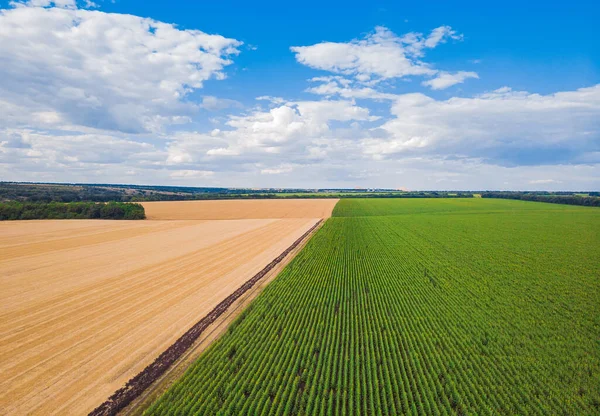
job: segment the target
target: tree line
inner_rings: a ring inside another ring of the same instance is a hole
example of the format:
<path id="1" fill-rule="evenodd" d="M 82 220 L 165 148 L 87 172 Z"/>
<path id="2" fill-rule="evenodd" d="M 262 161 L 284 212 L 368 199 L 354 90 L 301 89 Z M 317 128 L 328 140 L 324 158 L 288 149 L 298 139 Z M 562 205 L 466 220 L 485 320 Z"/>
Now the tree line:
<path id="1" fill-rule="evenodd" d="M 30 202 L 11 201 L 7 202 L 0 202 L 0 220 L 18 220 L 41 219 L 106 219 L 129 220 L 146 219 L 144 207 L 140 204 L 134 203 L 110 202 L 106 203 L 84 202 Z"/>
<path id="2" fill-rule="evenodd" d="M 540 193 L 505 192 L 485 192 L 481 194 L 481 198 L 492 198 L 511 199 L 527 201 L 542 202 L 551 203 L 572 205 L 591 206 L 600 207 L 600 197 L 594 196 L 584 196 L 572 194 L 570 195 L 564 195 Z"/>

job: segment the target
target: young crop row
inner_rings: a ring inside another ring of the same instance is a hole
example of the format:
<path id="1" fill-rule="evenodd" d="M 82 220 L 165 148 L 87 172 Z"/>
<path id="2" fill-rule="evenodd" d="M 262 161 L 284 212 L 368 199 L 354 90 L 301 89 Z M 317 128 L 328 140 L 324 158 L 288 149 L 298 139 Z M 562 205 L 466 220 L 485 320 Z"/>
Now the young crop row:
<path id="1" fill-rule="evenodd" d="M 390 415 L 395 414 L 445 415 L 452 414 L 594 414 L 600 412 L 600 352 L 597 347 L 600 313 L 597 298 L 600 288 L 596 259 L 600 257 L 599 215 L 590 209 L 576 213 L 548 210 L 515 213 L 511 205 L 505 213 L 457 215 L 421 215 L 331 218 L 296 258 L 230 327 L 229 332 L 204 353 L 179 381 L 145 412 L 152 415 L 191 414 L 321 415 L 344 414 Z M 372 201 L 341 200 L 345 212 L 364 212 Z"/>

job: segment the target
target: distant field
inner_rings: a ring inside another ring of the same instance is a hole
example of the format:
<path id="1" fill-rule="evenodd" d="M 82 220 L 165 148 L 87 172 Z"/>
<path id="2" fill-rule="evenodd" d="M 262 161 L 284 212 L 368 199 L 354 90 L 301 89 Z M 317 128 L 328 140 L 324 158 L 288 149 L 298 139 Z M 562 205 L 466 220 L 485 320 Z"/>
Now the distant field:
<path id="1" fill-rule="evenodd" d="M 477 213 L 485 214 L 502 213 L 522 213 L 528 211 L 544 211 L 581 212 L 582 208 L 553 204 L 524 201 L 501 199 L 457 198 L 441 198 L 437 199 L 416 198 L 399 201 L 392 199 L 374 199 L 370 201 L 361 200 L 358 204 L 353 204 L 349 201 L 339 204 L 335 208 L 333 215 L 339 217 L 376 216 L 385 216 L 442 213 L 470 214 Z M 595 208 L 583 208 L 592 210 Z"/>
<path id="2" fill-rule="evenodd" d="M 145 412 L 149 415 L 192 414 L 421 414 L 482 414 L 591 415 L 600 413 L 600 269 L 600 209 L 529 202 L 476 199 L 462 200 L 341 200 L 325 226 L 313 237 L 305 248 L 231 326 L 229 332 L 211 347 L 166 394 Z"/>
<path id="3" fill-rule="evenodd" d="M 305 218 L 268 218 L 224 220 L 126 221 L 64 220 L 14 221 L 0 223 L 0 410 L 0 414 L 85 414 L 95 408 L 132 377 L 137 374 L 217 304 L 278 256 L 319 219 Z"/>
<path id="4" fill-rule="evenodd" d="M 147 218 L 156 220 L 189 219 L 239 219 L 262 218 L 327 218 L 331 216 L 332 211 L 338 200 L 334 199 L 285 199 L 278 200 L 268 199 L 266 200 L 221 200 L 199 201 L 175 201 L 143 202 Z"/>

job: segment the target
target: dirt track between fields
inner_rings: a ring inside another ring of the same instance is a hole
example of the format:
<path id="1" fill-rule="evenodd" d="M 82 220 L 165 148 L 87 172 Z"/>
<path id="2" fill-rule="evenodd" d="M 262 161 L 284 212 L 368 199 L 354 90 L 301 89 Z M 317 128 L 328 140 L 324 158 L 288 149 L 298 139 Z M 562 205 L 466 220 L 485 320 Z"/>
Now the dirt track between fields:
<path id="1" fill-rule="evenodd" d="M 124 416 L 139 416 L 184 373 L 191 364 L 214 342 L 226 333 L 228 327 L 237 317 L 261 292 L 294 258 L 308 242 L 313 234 L 324 224 L 321 222 L 295 247 L 288 253 L 286 257 L 268 272 L 251 288 L 239 298 L 205 330 L 189 349 L 160 377 L 137 398 L 129 405 L 117 414 Z"/>
<path id="2" fill-rule="evenodd" d="M 126 383 L 124 387 L 118 390 L 106 401 L 91 412 L 89 416 L 110 416 L 115 415 L 143 393 L 148 388 L 168 371 L 170 367 L 186 354 L 202 334 L 214 323 L 239 299 L 250 290 L 293 251 L 322 221 L 319 221 L 309 229 L 276 258 L 222 301 L 167 349 L 153 362 L 138 374 Z"/>

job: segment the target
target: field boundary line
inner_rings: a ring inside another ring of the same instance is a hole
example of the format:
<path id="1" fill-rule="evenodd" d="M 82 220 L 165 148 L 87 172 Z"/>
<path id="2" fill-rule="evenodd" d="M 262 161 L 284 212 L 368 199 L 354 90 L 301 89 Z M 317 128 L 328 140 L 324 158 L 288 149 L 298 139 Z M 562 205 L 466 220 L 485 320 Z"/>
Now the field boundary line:
<path id="1" fill-rule="evenodd" d="M 148 408 L 178 380 L 182 377 L 198 358 L 225 334 L 230 326 L 238 316 L 242 314 L 262 292 L 305 247 L 312 235 L 310 235 L 297 246 L 278 264 L 272 269 L 255 285 L 234 302 L 216 321 L 209 326 L 189 349 L 160 377 L 137 398 L 119 412 L 119 416 L 142 416 L 144 411 Z M 310 233 L 314 234 L 324 225 L 325 219 Z"/>
<path id="2" fill-rule="evenodd" d="M 125 386 L 119 389 L 104 402 L 90 412 L 88 416 L 108 416 L 116 415 L 138 397 L 159 378 L 181 357 L 190 349 L 203 332 L 225 312 L 239 298 L 250 289 L 275 267 L 320 225 L 324 222 L 320 219 L 277 257 L 235 291 L 222 301 L 206 315 L 186 332 L 141 372 L 128 381 Z"/>

